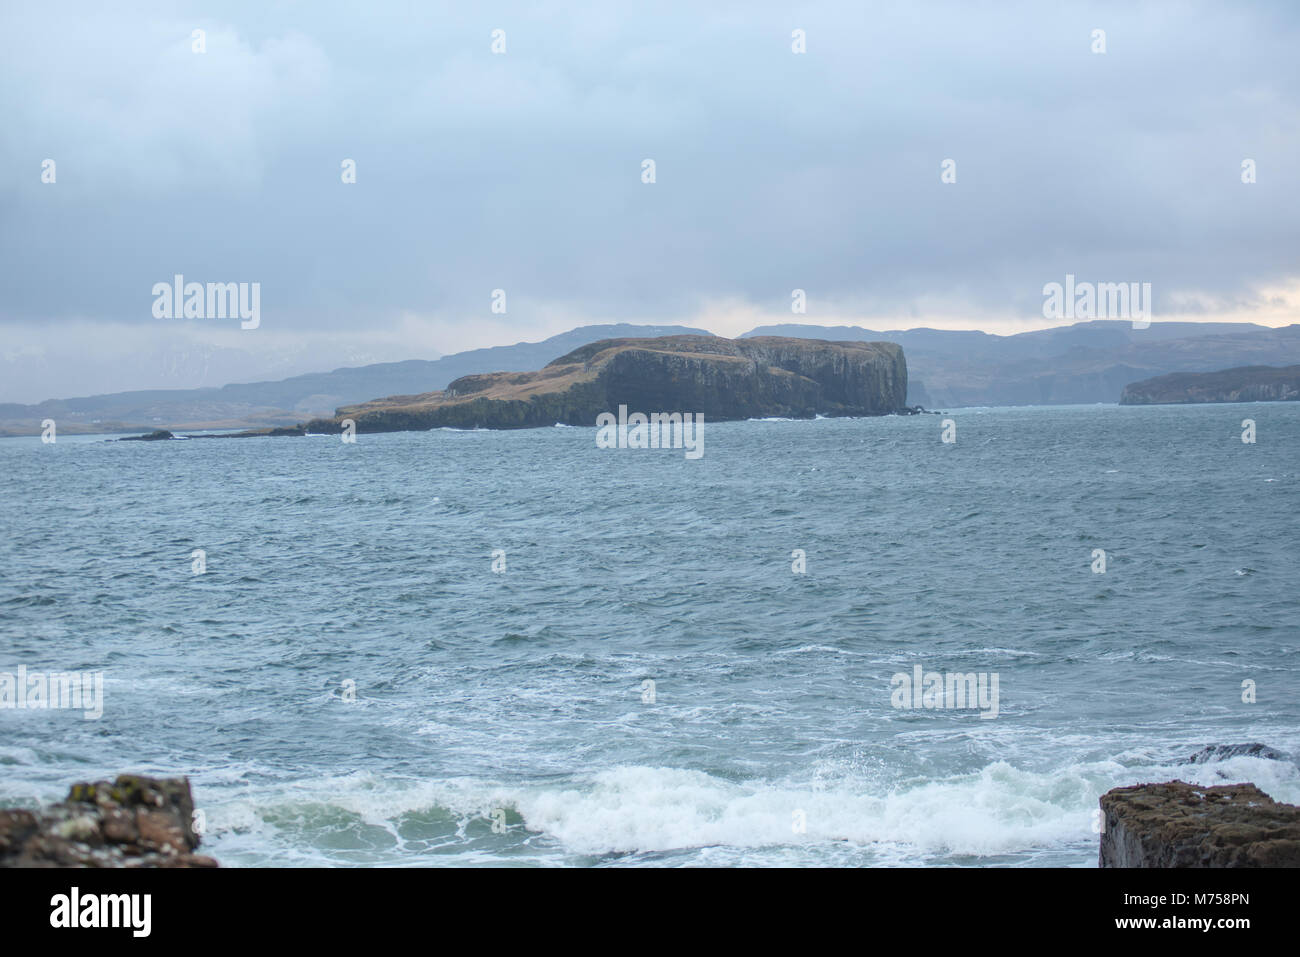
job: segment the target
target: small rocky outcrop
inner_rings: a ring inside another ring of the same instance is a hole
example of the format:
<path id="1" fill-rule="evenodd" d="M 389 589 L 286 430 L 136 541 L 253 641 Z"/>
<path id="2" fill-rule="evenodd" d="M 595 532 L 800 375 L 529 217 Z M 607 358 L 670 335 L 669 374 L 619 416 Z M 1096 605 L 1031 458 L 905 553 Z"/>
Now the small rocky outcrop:
<path id="1" fill-rule="evenodd" d="M 1285 367 L 1263 366 L 1248 366 L 1210 372 L 1192 373 L 1175 373 L 1135 382 L 1124 387 L 1120 400 L 1121 405 L 1208 403 L 1300 400 L 1300 364 Z"/>
<path id="2" fill-rule="evenodd" d="M 122 438 L 118 441 L 151 441 L 170 440 L 176 437 L 169 430 L 157 430 L 147 434 L 136 436 L 130 436 Z"/>
<path id="3" fill-rule="evenodd" d="M 1186 763 L 1201 764 L 1238 757 L 1251 757 L 1269 760 L 1286 760 L 1288 755 L 1262 743 L 1255 742 L 1242 744 L 1226 745 L 1221 744 L 1209 745 L 1197 751 L 1188 758 Z"/>
<path id="4" fill-rule="evenodd" d="M 358 432 L 418 430 L 442 427 L 503 429 L 595 424 L 596 416 L 626 406 L 631 413 L 678 412 L 703 414 L 708 422 L 763 417 L 866 416 L 891 414 L 906 411 L 907 367 L 901 346 L 891 343 L 838 342 L 780 337 L 759 337 L 734 340 L 710 336 L 680 335 L 655 338 L 602 340 L 578 348 L 535 372 L 508 372 L 463 376 L 441 391 L 409 396 L 396 396 L 338 409 L 334 418 L 307 422 L 307 432 L 337 434 L 346 418 L 354 421 Z"/>
<path id="5" fill-rule="evenodd" d="M 115 780 L 73 784 L 66 801 L 35 811 L 20 809 L 0 810 L 0 867 L 217 867 L 216 860 L 194 852 L 201 841 L 193 826 L 194 807 L 188 778 L 159 779 L 134 775 L 120 775 Z"/>
<path id="6" fill-rule="evenodd" d="M 221 432 L 197 434 L 189 434 L 179 437 L 183 440 L 200 439 L 222 439 L 271 436 L 271 437 L 294 436 L 300 437 L 307 435 L 305 425 L 300 424 L 293 426 L 264 428 L 231 432 Z M 159 430 L 145 435 L 125 437 L 116 441 L 152 441 L 177 439 L 174 434 L 166 430 Z"/>
<path id="7" fill-rule="evenodd" d="M 1103 818 L 1099 857 L 1100 867 L 1161 868 L 1300 867 L 1300 807 L 1276 802 L 1251 783 L 1206 787 L 1175 781 L 1112 789 L 1099 799 Z"/>
<path id="8" fill-rule="evenodd" d="M 274 427 L 233 432 L 222 432 L 186 435 L 185 439 L 222 439 L 271 436 L 269 437 L 301 437 L 306 435 L 306 430 L 302 423 L 294 426 L 284 427 Z"/>

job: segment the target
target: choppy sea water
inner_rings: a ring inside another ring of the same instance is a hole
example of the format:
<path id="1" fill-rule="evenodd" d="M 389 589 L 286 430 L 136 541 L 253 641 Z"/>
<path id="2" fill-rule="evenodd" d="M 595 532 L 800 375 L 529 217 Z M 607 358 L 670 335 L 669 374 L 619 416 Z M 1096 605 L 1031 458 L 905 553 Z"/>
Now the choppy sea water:
<path id="1" fill-rule="evenodd" d="M 1181 762 L 1204 744 L 1258 741 L 1300 755 L 1300 602 L 1296 591 L 1300 404 L 956 410 L 957 442 L 942 443 L 940 416 L 706 424 L 704 458 L 690 462 L 680 450 L 598 450 L 592 428 L 361 435 L 353 446 L 332 437 L 121 443 L 82 438 L 0 440 L 0 671 L 103 671 L 103 718 L 68 711 L 0 710 L 0 806 L 59 800 L 71 782 L 129 771 L 190 775 L 207 826 L 203 849 L 227 865 L 1096 865 L 1096 799 L 1112 786 L 1177 777 L 1205 784 L 1251 780 L 1279 801 L 1300 802 L 1300 773 L 1293 762 L 1242 757 L 1192 766 Z M 999 712 L 892 707 L 891 676 L 923 670 L 998 675 Z M 1245 417 L 1257 420 L 1257 443 L 1240 441 Z M 193 574 L 193 550 L 206 552 L 206 573 Z M 793 550 L 805 551 L 806 573 L 792 572 Z M 1106 550 L 1106 572 L 1093 572 L 1095 548 Z M 1256 682 L 1257 702 L 1242 702 L 1245 680 Z"/>

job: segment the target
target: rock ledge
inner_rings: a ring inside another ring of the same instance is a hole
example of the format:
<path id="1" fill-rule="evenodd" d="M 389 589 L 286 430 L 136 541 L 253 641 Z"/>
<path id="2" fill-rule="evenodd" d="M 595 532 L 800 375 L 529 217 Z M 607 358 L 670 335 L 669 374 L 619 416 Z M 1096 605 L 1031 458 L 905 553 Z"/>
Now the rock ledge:
<path id="1" fill-rule="evenodd" d="M 1112 789 L 1100 798 L 1103 821 L 1099 855 L 1100 867 L 1160 868 L 1181 867 L 1300 867 L 1300 807 L 1276 802 L 1251 783 L 1202 787 L 1178 781 Z"/>

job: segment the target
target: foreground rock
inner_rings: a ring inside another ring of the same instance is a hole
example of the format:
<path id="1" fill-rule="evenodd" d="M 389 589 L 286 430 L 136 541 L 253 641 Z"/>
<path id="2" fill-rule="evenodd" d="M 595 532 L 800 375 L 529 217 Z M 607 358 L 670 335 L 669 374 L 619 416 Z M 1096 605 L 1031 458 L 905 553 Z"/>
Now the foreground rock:
<path id="1" fill-rule="evenodd" d="M 335 418 L 307 422 L 307 432 L 340 433 L 344 419 L 353 419 L 358 432 L 421 430 L 440 427 L 506 429 L 551 426 L 558 423 L 591 426 L 601 412 L 616 413 L 620 406 L 639 413 L 666 412 L 702 413 L 707 421 L 769 417 L 864 416 L 898 413 L 906 410 L 907 368 L 901 347 L 892 343 L 835 342 L 777 337 L 734 340 L 709 336 L 681 335 L 655 338 L 602 340 L 574 350 L 536 372 L 508 372 L 465 376 L 450 383 L 446 390 L 410 396 L 395 396 L 337 409 Z"/>
<path id="2" fill-rule="evenodd" d="M 1129 384 L 1124 389 L 1119 402 L 1124 405 L 1275 401 L 1300 400 L 1300 364 L 1285 367 L 1249 366 L 1204 373 L 1174 373 Z"/>
<path id="3" fill-rule="evenodd" d="M 193 828 L 194 805 L 187 778 L 160 779 L 122 774 L 114 781 L 73 784 L 66 801 L 41 810 L 0 810 L 0 867 L 217 867 L 213 858 L 193 853 L 201 841 Z"/>
<path id="4" fill-rule="evenodd" d="M 1100 798 L 1103 821 L 1099 857 L 1100 867 L 1162 868 L 1185 867 L 1300 867 L 1300 807 L 1276 802 L 1252 784 L 1201 787 L 1176 781 L 1112 789 Z"/>

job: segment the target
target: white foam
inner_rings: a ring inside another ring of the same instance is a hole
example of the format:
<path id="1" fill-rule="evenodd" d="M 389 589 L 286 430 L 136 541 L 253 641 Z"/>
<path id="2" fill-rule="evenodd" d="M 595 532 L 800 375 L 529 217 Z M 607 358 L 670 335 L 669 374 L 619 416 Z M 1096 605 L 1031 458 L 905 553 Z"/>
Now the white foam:
<path id="1" fill-rule="evenodd" d="M 965 780 L 928 783 L 911 789 L 876 796 L 841 787 L 823 789 L 729 783 L 699 772 L 664 768 L 625 767 L 598 774 L 589 789 L 526 792 L 517 796 L 515 806 L 528 827 L 553 836 L 572 851 L 589 854 L 634 851 L 656 851 L 717 845 L 749 847 L 843 841 L 861 845 L 883 843 L 908 845 L 919 851 L 979 855 L 1002 853 L 1078 838 L 1088 833 L 1091 789 L 1081 777 L 1061 793 L 1060 782 L 1040 781 L 1000 762 Z M 802 834 L 795 829 L 796 819 L 806 827 Z"/>
<path id="2" fill-rule="evenodd" d="M 669 851 L 723 846 L 736 849 L 858 846 L 878 853 L 881 859 L 904 862 L 940 855 L 984 857 L 1075 845 L 1096 845 L 1095 815 L 1100 795 L 1114 786 L 1177 779 L 1204 786 L 1251 780 L 1277 801 L 1300 801 L 1300 771 L 1290 762 L 1241 757 L 1203 765 L 1132 766 L 1105 760 L 1043 772 L 1023 770 L 999 760 L 974 773 L 886 788 L 841 767 L 802 782 L 734 782 L 696 770 L 642 766 L 618 766 L 561 786 L 518 786 L 471 779 L 430 782 L 385 780 L 367 772 L 278 786 L 274 796 L 241 789 L 236 794 L 202 793 L 216 837 L 240 831 L 246 837 L 233 845 L 245 851 L 298 842 L 311 834 L 315 819 L 345 813 L 392 834 L 395 860 L 402 859 L 399 825 L 403 816 L 442 809 L 461 819 L 460 829 L 498 807 L 517 812 L 526 830 L 555 842 L 555 851 L 586 855 Z M 288 820 L 308 833 L 280 834 Z M 320 854 L 320 849 L 300 847 L 294 853 Z M 794 827 L 797 818 L 806 826 L 802 833 Z"/>

